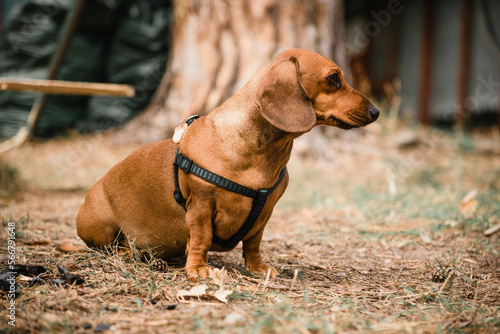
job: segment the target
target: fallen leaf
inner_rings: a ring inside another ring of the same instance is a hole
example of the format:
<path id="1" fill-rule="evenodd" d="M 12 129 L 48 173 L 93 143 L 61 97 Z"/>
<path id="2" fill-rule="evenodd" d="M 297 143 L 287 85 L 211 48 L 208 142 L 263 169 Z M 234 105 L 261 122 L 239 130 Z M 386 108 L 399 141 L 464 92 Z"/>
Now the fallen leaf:
<path id="1" fill-rule="evenodd" d="M 180 290 L 176 295 L 176 297 L 182 299 L 180 300 L 185 301 L 185 297 L 200 297 L 204 295 L 205 295 L 206 291 L 209 287 L 205 285 L 196 285 L 198 286 L 194 286 L 191 290 Z"/>
<path id="2" fill-rule="evenodd" d="M 58 264 L 59 265 L 56 265 L 60 273 L 64 275 L 64 282 L 70 285 L 74 284 L 78 285 L 82 284 L 86 284 L 84 278 L 79 275 L 75 275 L 69 272 L 69 270 L 63 266 Z M 55 280 L 54 280 L 57 284 L 59 282 Z"/>
<path id="3" fill-rule="evenodd" d="M 179 301 L 186 301 L 186 297 L 191 297 L 206 298 L 215 299 L 224 303 L 227 303 L 227 297 L 234 292 L 231 290 L 226 290 L 221 287 L 218 291 L 212 292 L 207 292 L 208 286 L 206 285 L 198 285 L 189 290 L 182 290 L 177 293 L 176 296 Z"/>
<path id="4" fill-rule="evenodd" d="M 61 244 L 57 247 L 57 251 L 68 253 L 74 252 L 86 248 L 83 246 L 78 246 L 71 244 Z"/>
<path id="5" fill-rule="evenodd" d="M 216 284 L 220 286 L 223 286 L 224 281 L 227 276 L 227 272 L 224 267 L 221 269 L 209 267 L 209 276 L 213 281 Z"/>
<path id="6" fill-rule="evenodd" d="M 458 225 L 458 222 L 454 220 L 446 220 L 443 224 L 447 226 L 454 227 Z"/>
<path id="7" fill-rule="evenodd" d="M 500 231 L 500 223 L 490 228 L 485 231 L 484 230 L 484 235 L 486 236 L 490 236 L 495 233 L 499 231 Z"/>
<path id="8" fill-rule="evenodd" d="M 242 314 L 236 313 L 230 313 L 224 318 L 223 323 L 223 324 L 228 325 L 232 325 L 240 321 L 242 321 L 244 320 L 244 316 Z"/>
<path id="9" fill-rule="evenodd" d="M 433 243 L 432 242 L 432 241 L 431 237 L 427 234 L 421 233 L 420 237 L 423 242 L 427 244 Z"/>
<path id="10" fill-rule="evenodd" d="M 17 265 L 14 265 L 13 270 L 10 270 L 17 273 L 18 274 L 27 275 L 31 275 L 36 276 L 46 272 L 47 270 L 46 268 L 40 265 L 26 265 L 21 264 Z"/>
<path id="11" fill-rule="evenodd" d="M 478 203 L 476 199 L 477 193 L 478 193 L 476 189 L 474 189 L 469 192 L 461 201 L 459 207 L 460 213 L 466 217 L 467 218 L 471 218 L 474 213 L 477 209 Z"/>
<path id="12" fill-rule="evenodd" d="M 44 318 L 44 320 L 50 323 L 55 323 L 60 322 L 61 318 L 62 317 L 58 315 L 53 313 L 44 313 L 42 317 Z"/>
<path id="13" fill-rule="evenodd" d="M 216 291 L 214 295 L 213 296 L 218 300 L 224 303 L 227 303 L 227 297 L 233 293 L 233 291 L 231 290 L 218 289 L 220 290 Z"/>

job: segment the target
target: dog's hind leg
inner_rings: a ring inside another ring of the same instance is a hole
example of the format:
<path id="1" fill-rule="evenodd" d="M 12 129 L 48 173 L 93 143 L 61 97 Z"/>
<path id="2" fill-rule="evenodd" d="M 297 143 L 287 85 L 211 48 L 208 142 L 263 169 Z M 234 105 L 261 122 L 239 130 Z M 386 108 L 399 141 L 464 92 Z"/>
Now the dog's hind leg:
<path id="1" fill-rule="evenodd" d="M 102 248 L 111 245 L 121 237 L 120 229 L 114 221 L 114 217 L 108 201 L 104 194 L 99 184 L 98 184 L 91 189 L 86 197 L 85 201 L 78 213 L 76 220 L 76 226 L 79 237 L 90 247 Z"/>

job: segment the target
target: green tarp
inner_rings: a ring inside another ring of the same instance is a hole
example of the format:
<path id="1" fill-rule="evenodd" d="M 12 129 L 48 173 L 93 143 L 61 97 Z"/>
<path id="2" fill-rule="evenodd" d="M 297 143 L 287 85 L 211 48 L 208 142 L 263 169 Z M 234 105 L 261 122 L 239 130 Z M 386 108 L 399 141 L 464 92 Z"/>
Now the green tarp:
<path id="1" fill-rule="evenodd" d="M 132 98 L 55 95 L 50 97 L 35 134 L 42 137 L 52 136 L 71 127 L 83 132 L 101 130 L 111 126 L 118 126 L 129 120 L 148 104 L 163 75 L 169 48 L 169 29 L 171 17 L 170 1 L 137 0 L 125 1 L 89 0 L 72 40 L 57 78 L 59 80 L 132 84 L 136 90 L 136 96 Z M 19 6 L 13 13 L 0 39 L 0 77 L 8 77 L 38 79 L 46 78 L 50 58 L 55 50 L 59 34 L 67 12 L 72 4 L 72 0 L 33 0 Z M 37 93 L 0 91 L 0 137 L 11 137 L 25 124 Z"/>

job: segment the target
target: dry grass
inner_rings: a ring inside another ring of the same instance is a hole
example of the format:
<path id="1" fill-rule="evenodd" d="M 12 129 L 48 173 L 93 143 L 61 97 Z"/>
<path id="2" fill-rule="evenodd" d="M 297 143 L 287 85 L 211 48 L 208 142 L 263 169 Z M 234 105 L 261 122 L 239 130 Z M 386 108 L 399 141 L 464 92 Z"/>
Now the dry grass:
<path id="1" fill-rule="evenodd" d="M 19 171 L 15 168 L 13 168 L 10 164 L 0 161 L 0 198 L 14 197 L 20 192 L 21 186 L 19 178 Z"/>
<path id="2" fill-rule="evenodd" d="M 228 276 L 222 282 L 217 279 L 199 283 L 208 286 L 207 293 L 182 299 L 177 294 L 194 286 L 185 279 L 182 258 L 166 264 L 143 255 L 134 249 L 97 252 L 85 248 L 69 253 L 58 251 L 60 244 L 83 245 L 74 231 L 74 219 L 88 187 L 113 164 L 128 154 L 134 148 L 109 146 L 105 137 L 95 136 L 39 143 L 2 157 L 21 171 L 27 185 L 22 197 L 14 200 L 0 200 L 3 205 L 1 247 L 6 248 L 6 222 L 9 216 L 17 222 L 17 264 L 41 264 L 49 270 L 30 286 L 27 278 L 18 277 L 20 295 L 16 300 L 16 329 L 7 325 L 7 311 L 0 312 L 2 330 L 8 332 L 62 332 L 75 333 L 109 331 L 123 333 L 310 333 L 361 332 L 401 333 L 465 332 L 488 333 L 500 331 L 500 231 L 486 238 L 483 231 L 500 222 L 500 145 L 496 132 L 461 135 L 426 129 L 411 130 L 415 146 L 403 149 L 399 134 L 410 129 L 403 127 L 394 133 L 383 126 L 373 126 L 368 129 L 333 138 L 328 143 L 334 155 L 319 161 L 301 157 L 301 143 L 289 166 L 291 184 L 267 227 L 262 247 L 266 258 L 281 272 L 281 277 L 268 280 L 250 275 L 242 268 L 241 247 L 226 254 L 212 253 L 209 262 L 216 268 L 226 268 Z M 83 285 L 52 284 L 61 275 L 58 264 L 86 280 Z M 460 201 L 472 189 L 477 189 L 476 204 L 468 213 L 460 213 Z M 221 285 L 232 292 L 226 304 L 212 297 Z M 9 301 L 2 296 L 0 310 L 5 310 Z"/>

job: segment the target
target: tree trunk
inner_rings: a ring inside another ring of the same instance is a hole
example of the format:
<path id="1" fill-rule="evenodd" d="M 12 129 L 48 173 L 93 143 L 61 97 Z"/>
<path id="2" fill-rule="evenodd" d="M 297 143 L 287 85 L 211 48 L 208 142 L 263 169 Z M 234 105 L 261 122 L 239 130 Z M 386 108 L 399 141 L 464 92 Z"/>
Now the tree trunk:
<path id="1" fill-rule="evenodd" d="M 135 138 L 142 142 L 151 142 L 170 137 L 174 128 L 179 124 L 180 120 L 194 114 L 205 114 L 222 103 L 246 83 L 254 73 L 267 63 L 279 52 L 289 48 L 303 48 L 315 51 L 334 60 L 342 69 L 347 70 L 347 62 L 343 38 L 343 8 L 341 0 L 293 0 L 288 1 L 274 0 L 174 0 L 174 19 L 172 27 L 173 48 L 171 52 L 165 75 L 149 107 L 120 132 L 133 133 Z"/>

